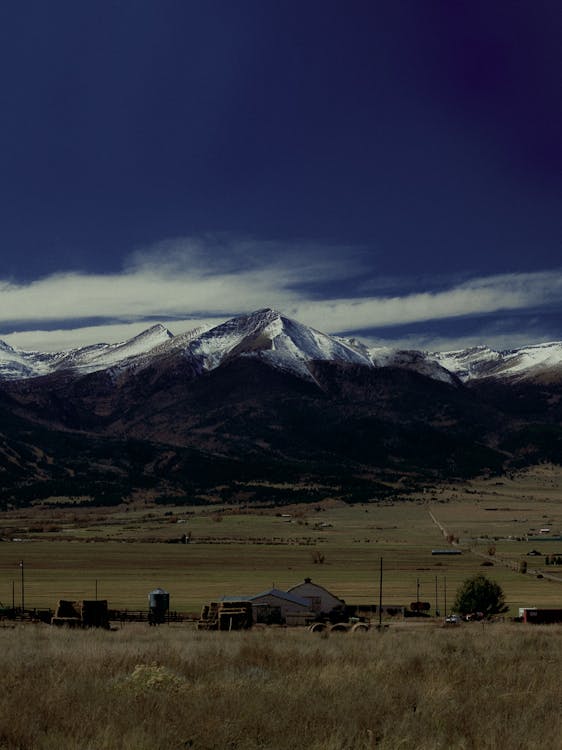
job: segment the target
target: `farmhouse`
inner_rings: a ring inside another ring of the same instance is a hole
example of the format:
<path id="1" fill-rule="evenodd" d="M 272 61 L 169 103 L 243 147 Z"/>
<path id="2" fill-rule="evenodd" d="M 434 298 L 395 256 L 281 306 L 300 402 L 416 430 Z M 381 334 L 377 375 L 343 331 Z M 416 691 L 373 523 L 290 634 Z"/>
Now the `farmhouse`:
<path id="1" fill-rule="evenodd" d="M 318 614 L 322 613 L 327 614 L 333 610 L 345 606 L 345 601 L 336 597 L 323 587 L 312 582 L 310 578 L 305 578 L 304 582 L 293 587 L 288 590 L 288 594 L 298 597 L 306 601 L 313 612 Z"/>

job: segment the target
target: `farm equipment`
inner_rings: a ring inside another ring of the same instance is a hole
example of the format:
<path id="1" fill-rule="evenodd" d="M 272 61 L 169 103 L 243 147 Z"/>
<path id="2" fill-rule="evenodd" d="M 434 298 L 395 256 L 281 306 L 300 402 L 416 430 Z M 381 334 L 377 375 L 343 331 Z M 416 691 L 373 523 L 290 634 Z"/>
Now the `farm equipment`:
<path id="1" fill-rule="evenodd" d="M 93 627 L 109 629 L 109 622 L 107 600 L 83 600 L 77 601 L 59 600 L 54 615 L 51 619 L 51 624 L 60 626 L 88 628 L 86 627 Z"/>
<path id="2" fill-rule="evenodd" d="M 203 606 L 200 618 L 198 622 L 198 630 L 214 630 L 223 631 L 242 630 L 251 628 L 253 621 L 251 602 L 243 601 L 235 602 L 213 602 Z"/>

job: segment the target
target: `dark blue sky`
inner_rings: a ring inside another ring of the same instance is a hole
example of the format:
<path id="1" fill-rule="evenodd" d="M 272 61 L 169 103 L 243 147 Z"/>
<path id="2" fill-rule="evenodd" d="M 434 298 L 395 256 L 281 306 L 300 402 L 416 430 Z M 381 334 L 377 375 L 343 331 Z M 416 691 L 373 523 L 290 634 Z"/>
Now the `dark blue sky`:
<path id="1" fill-rule="evenodd" d="M 285 252 L 288 264 L 310 252 L 314 264 L 323 256 L 346 266 L 344 273 L 296 275 L 287 286 L 317 300 L 418 292 L 431 292 L 494 275 L 559 272 L 562 192 L 562 13 L 559 2 L 459 2 L 288 0 L 123 1 L 90 3 L 25 1 L 3 5 L 0 11 L 0 122 L 1 278 L 19 289 L 57 273 L 120 274 L 130 267 L 133 258 L 175 238 L 206 238 L 197 264 L 230 269 L 276 265 Z M 7 331 L 17 329 L 18 314 L 2 313 Z M 210 302 L 208 310 L 185 308 L 185 315 L 220 310 Z M 127 320 L 127 314 L 107 311 L 107 318 Z"/>

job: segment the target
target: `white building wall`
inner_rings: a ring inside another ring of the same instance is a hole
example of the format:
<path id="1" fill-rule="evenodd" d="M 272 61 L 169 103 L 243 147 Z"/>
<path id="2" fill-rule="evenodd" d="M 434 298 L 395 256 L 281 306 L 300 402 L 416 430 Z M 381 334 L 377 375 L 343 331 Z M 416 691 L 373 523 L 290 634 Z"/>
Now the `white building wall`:
<path id="1" fill-rule="evenodd" d="M 292 595 L 310 602 L 311 609 L 316 612 L 322 612 L 326 613 L 337 607 L 342 606 L 344 602 L 322 587 L 310 581 L 305 581 L 292 588 L 287 592 Z"/>

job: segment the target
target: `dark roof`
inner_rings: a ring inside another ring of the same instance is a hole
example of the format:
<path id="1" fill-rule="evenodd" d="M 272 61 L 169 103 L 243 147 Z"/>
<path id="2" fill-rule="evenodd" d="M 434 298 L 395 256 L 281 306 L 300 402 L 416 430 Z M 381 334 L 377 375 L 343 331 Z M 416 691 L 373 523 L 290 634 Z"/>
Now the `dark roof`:
<path id="1" fill-rule="evenodd" d="M 280 599 L 303 606 L 309 607 L 309 602 L 305 600 L 298 597 L 294 596 L 287 592 L 280 590 L 276 588 L 273 588 L 250 597 L 250 601 L 261 598 L 267 596 L 273 596 Z"/>
<path id="2" fill-rule="evenodd" d="M 309 607 L 309 602 L 277 588 L 271 588 L 271 589 L 249 596 L 225 596 L 221 597 L 220 601 L 227 602 L 238 602 L 247 601 L 251 602 L 257 599 L 267 596 L 272 596 L 299 605 Z"/>

